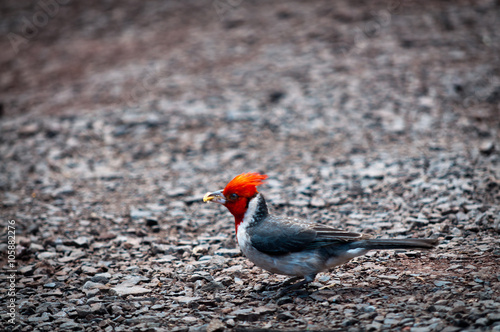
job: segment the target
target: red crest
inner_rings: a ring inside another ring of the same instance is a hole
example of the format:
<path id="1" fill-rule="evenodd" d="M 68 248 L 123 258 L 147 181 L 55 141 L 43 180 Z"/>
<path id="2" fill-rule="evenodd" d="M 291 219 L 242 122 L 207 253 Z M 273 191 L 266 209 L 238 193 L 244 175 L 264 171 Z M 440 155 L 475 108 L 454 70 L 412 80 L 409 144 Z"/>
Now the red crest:
<path id="1" fill-rule="evenodd" d="M 238 175 L 229 182 L 226 186 L 223 191 L 224 197 L 231 193 L 235 193 L 241 197 L 245 197 L 249 198 L 254 196 L 258 192 L 256 187 L 264 183 L 264 180 L 268 178 L 268 176 L 257 173 L 244 173 L 239 175 Z"/>

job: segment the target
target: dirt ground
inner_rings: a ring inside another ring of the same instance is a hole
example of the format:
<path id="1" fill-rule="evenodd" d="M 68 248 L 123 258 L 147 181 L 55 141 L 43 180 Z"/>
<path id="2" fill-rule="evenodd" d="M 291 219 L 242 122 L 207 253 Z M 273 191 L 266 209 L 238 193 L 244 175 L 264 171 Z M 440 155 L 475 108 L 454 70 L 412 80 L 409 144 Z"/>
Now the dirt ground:
<path id="1" fill-rule="evenodd" d="M 183 1 L 129 1 L 7 0 L 0 3 L 0 183 L 2 239 L 0 331 L 302 331 L 500 331 L 500 1 L 261 1 L 239 0 Z M 266 287 L 287 279 L 257 268 L 238 251 L 232 216 L 221 206 L 202 204 L 203 193 L 220 189 L 237 174 L 255 170 L 270 176 L 261 190 L 275 213 L 302 217 L 348 230 L 367 233 L 375 237 L 439 237 L 440 245 L 431 252 L 374 252 L 320 275 L 309 287 L 275 300 Z M 15 253 L 8 247 L 15 234 Z"/>

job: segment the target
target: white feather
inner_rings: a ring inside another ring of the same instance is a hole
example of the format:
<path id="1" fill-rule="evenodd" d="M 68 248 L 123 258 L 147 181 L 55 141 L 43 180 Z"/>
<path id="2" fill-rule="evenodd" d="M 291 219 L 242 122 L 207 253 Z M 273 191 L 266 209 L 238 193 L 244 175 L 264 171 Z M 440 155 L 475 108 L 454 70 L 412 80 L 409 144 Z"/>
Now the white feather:
<path id="1" fill-rule="evenodd" d="M 248 208 L 241 223 L 238 227 L 237 237 L 238 243 L 243 253 L 247 256 L 246 252 L 250 251 L 251 243 L 248 234 L 247 230 L 248 226 L 252 221 L 257 208 L 258 200 L 256 196 L 255 198 L 251 199 L 248 205 Z"/>

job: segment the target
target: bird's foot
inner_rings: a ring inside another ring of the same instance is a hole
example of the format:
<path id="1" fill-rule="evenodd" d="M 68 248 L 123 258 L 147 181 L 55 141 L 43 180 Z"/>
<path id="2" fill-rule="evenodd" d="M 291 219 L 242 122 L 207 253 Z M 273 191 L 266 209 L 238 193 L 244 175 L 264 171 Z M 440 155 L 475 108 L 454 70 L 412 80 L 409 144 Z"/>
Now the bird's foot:
<path id="1" fill-rule="evenodd" d="M 286 288 L 290 286 L 292 283 L 296 282 L 302 278 L 300 277 L 292 277 L 294 278 L 290 278 L 282 282 L 271 285 L 268 285 L 264 288 L 268 291 L 274 291 L 284 287 Z"/>
<path id="2" fill-rule="evenodd" d="M 285 282 L 287 286 L 283 288 L 275 294 L 272 298 L 274 299 L 278 299 L 289 293 L 298 289 L 308 284 L 314 280 L 315 276 L 316 275 L 311 275 L 304 277 L 302 281 L 294 282 L 302 278 L 298 277 L 297 277 L 289 279 Z"/>
<path id="3" fill-rule="evenodd" d="M 274 299 L 278 299 L 281 298 L 286 295 L 294 291 L 298 291 L 299 288 L 308 284 L 310 282 L 306 280 L 301 280 L 303 281 L 297 282 L 295 283 L 281 289 L 282 290 L 277 291 L 275 295 L 271 297 Z"/>

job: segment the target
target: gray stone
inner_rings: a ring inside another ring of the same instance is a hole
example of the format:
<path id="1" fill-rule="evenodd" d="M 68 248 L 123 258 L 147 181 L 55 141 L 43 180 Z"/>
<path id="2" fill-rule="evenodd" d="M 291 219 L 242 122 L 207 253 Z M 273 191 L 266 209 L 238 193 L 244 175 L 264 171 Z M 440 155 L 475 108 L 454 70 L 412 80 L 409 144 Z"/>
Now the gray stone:
<path id="1" fill-rule="evenodd" d="M 216 255 L 232 257 L 237 257 L 235 256 L 241 255 L 241 253 L 240 249 L 228 249 L 224 248 L 216 251 L 215 252 Z"/>
<path id="2" fill-rule="evenodd" d="M 146 288 L 138 286 L 124 285 L 119 285 L 110 289 L 114 293 L 119 296 L 136 295 L 143 295 L 148 293 L 151 292 L 151 289 Z"/>

